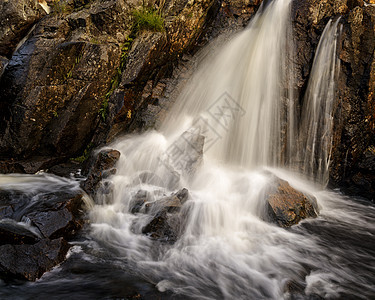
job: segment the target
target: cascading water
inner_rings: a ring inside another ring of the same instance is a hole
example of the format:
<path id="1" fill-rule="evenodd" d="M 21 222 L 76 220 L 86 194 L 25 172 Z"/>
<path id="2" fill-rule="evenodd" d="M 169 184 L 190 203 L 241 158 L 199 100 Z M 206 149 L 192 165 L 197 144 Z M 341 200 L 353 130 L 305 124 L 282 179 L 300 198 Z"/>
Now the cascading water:
<path id="1" fill-rule="evenodd" d="M 303 173 L 307 175 L 310 179 L 314 179 L 324 185 L 328 184 L 329 174 L 329 165 L 332 143 L 332 132 L 333 118 L 332 114 L 335 96 L 335 83 L 337 80 L 339 64 L 339 60 L 336 55 L 338 39 L 337 37 L 340 32 L 339 19 L 334 22 L 331 19 L 326 26 L 317 49 L 304 101 L 302 113 L 302 125 L 300 129 L 300 136 L 301 144 L 298 157 L 302 164 Z"/>
<path id="2" fill-rule="evenodd" d="M 93 248 L 95 264 L 103 263 L 127 269 L 157 286 L 160 291 L 171 291 L 185 299 L 270 299 L 361 298 L 365 299 L 374 294 L 373 275 L 375 226 L 371 221 L 375 216 L 375 209 L 351 201 L 336 193 L 322 190 L 293 173 L 280 169 L 288 161 L 294 162 L 291 154 L 298 152 L 298 160 L 305 161 L 305 172 L 322 180 L 328 165 L 331 102 L 333 98 L 336 62 L 335 55 L 338 22 L 328 24 L 318 48 L 307 93 L 305 98 L 299 137 L 308 136 L 301 145 L 309 151 L 294 150 L 297 135 L 293 97 L 289 88 L 293 83 L 287 62 L 292 50 L 289 20 L 290 0 L 274 0 L 260 10 L 246 29 L 230 41 L 219 53 L 205 59 L 179 98 L 158 132 L 152 131 L 141 135 L 124 137 L 110 146 L 122 152 L 116 174 L 108 179 L 113 190 L 108 194 L 97 195 L 97 203 L 90 211 L 91 226 L 88 241 L 77 243 L 77 247 Z M 286 180 L 293 186 L 317 199 L 320 211 L 319 218 L 307 220 L 286 230 L 264 221 L 265 198 L 275 176 Z M 157 212 L 157 200 L 181 188 L 187 187 L 191 197 L 181 208 L 176 220 L 184 228 L 175 244 L 156 242 L 141 232 Z M 150 206 L 147 213 L 131 213 L 133 198 L 139 193 L 145 195 Z M 39 282 L 42 287 L 48 286 L 48 280 L 53 281 L 53 274 Z M 68 282 L 68 275 L 55 280 L 57 285 Z M 317 172 L 311 167 L 316 165 L 316 157 L 322 162 Z M 84 258 L 86 264 L 93 263 L 92 255 Z M 0 187 L 7 184 L 0 176 Z M 313 145 L 324 136 L 323 142 Z M 27 286 L 29 294 L 34 286 Z M 119 282 L 115 280 L 113 284 L 117 288 Z M 305 128 L 315 128 L 311 133 Z"/>
<path id="3" fill-rule="evenodd" d="M 284 88 L 285 82 L 289 79 L 287 59 L 287 50 L 293 50 L 290 28 L 289 8 L 290 0 L 273 2 L 254 17 L 249 26 L 222 49 L 218 55 L 207 59 L 202 64 L 187 88 L 183 91 L 176 105 L 160 130 L 168 136 L 177 128 L 184 129 L 184 121 L 191 127 L 206 122 L 208 127 L 206 131 L 210 140 L 218 140 L 209 152 L 205 150 L 205 154 L 221 161 L 247 168 L 268 165 L 276 166 L 281 164 L 284 153 L 283 140 L 287 137 L 291 138 L 294 134 L 286 130 L 293 131 L 293 127 L 283 123 L 287 114 L 291 117 L 287 119 L 292 123 L 294 116 L 294 110 L 291 99 L 291 90 Z"/>

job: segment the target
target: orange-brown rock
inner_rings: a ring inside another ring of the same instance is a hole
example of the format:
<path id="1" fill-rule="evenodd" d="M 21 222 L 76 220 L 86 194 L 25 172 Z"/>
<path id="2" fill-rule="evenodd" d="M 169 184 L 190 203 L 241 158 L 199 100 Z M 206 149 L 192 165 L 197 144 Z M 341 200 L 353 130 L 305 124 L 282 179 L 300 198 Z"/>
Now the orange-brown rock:
<path id="1" fill-rule="evenodd" d="M 276 189 L 269 194 L 267 201 L 268 215 L 270 219 L 281 227 L 289 227 L 297 223 L 306 218 L 311 217 L 316 217 L 317 214 L 312 203 L 315 199 L 310 196 L 307 196 L 290 186 L 288 182 L 277 178 L 276 182 Z"/>

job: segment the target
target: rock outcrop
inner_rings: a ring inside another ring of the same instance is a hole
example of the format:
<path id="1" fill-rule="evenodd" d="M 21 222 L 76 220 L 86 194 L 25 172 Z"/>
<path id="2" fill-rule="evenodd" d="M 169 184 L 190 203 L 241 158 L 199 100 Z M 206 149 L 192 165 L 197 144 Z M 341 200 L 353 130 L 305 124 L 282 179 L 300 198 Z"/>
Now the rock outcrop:
<path id="1" fill-rule="evenodd" d="M 180 55 L 189 49 L 205 29 L 213 10 L 218 9 L 220 2 L 215 0 L 189 1 L 178 0 L 163 2 L 162 8 L 157 0 L 153 7 L 159 10 L 164 19 L 164 30 L 157 32 L 150 30 L 135 30 L 133 12 L 142 6 L 143 1 L 76 1 L 62 0 L 54 5 L 51 14 L 39 21 L 26 40 L 10 58 L 0 82 L 0 159 L 7 161 L 14 159 L 21 165 L 38 157 L 54 157 L 61 161 L 80 155 L 90 142 L 98 145 L 106 141 L 108 133 L 111 138 L 124 131 L 137 128 L 137 111 L 151 99 L 142 98 L 142 91 L 146 83 L 151 81 L 156 85 L 161 78 L 169 75 Z M 37 171 L 40 166 L 24 170 L 31 173 Z M 51 161 L 43 166 L 47 168 L 56 163 Z"/>

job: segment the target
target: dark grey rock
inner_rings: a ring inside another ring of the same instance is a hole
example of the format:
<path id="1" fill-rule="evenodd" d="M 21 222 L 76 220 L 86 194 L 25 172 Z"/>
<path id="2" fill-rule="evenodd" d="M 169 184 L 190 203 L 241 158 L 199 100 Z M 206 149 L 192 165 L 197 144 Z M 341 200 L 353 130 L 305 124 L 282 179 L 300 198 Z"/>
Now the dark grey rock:
<path id="1" fill-rule="evenodd" d="M 55 266 L 63 261 L 70 246 L 63 238 L 52 240 L 43 240 L 33 245 L 6 245 L 0 246 L 0 276 L 4 279 L 16 278 L 29 280 L 33 281 L 41 277 L 43 273 L 50 270 Z"/>
<path id="2" fill-rule="evenodd" d="M 87 178 L 85 182 L 83 182 L 82 187 L 89 195 L 95 195 L 100 187 L 103 179 L 116 172 L 115 165 L 120 157 L 120 152 L 116 150 L 104 150 L 95 155 L 93 155 L 83 170 L 84 174 L 87 174 Z"/>
<path id="3" fill-rule="evenodd" d="M 29 230 L 24 226 L 21 225 L 14 221 L 10 220 L 0 220 L 0 245 L 11 244 L 13 245 L 18 244 L 35 244 L 40 238 L 34 233 Z"/>

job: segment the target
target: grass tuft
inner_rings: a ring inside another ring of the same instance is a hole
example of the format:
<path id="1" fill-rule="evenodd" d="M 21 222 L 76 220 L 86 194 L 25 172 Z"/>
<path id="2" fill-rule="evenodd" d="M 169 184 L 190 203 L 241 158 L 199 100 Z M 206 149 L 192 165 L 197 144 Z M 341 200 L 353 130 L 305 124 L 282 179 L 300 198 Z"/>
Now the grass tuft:
<path id="1" fill-rule="evenodd" d="M 143 8 L 133 11 L 134 23 L 135 30 L 138 32 L 148 30 L 157 32 L 161 32 L 164 31 L 164 19 L 159 15 L 157 11 L 151 8 L 143 7 Z"/>

